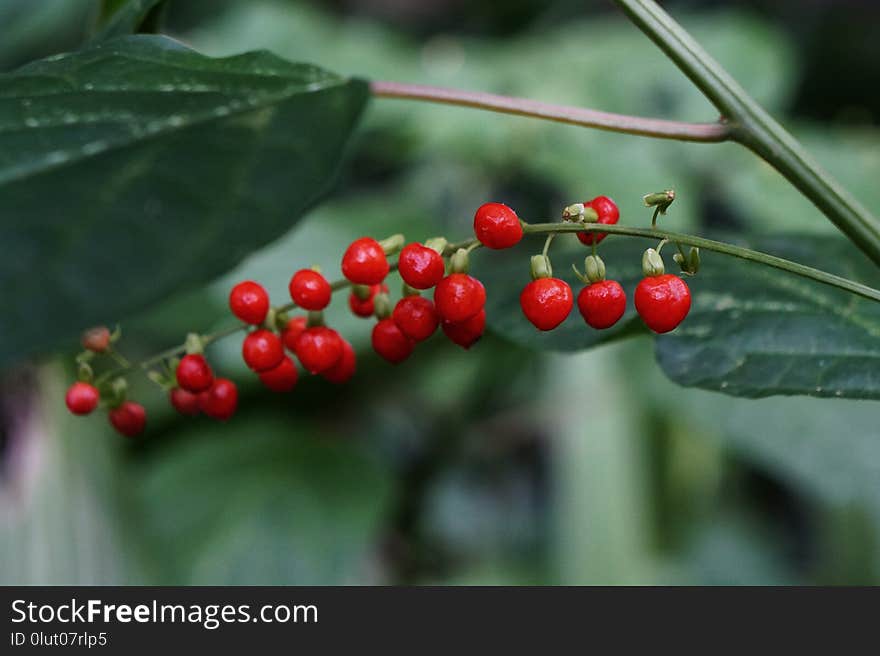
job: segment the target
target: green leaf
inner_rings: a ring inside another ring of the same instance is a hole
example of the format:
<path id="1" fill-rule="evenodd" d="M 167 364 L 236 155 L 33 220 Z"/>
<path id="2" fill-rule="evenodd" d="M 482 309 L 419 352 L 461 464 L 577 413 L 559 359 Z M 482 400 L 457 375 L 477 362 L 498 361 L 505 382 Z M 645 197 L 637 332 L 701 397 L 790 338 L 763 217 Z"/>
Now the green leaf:
<path id="1" fill-rule="evenodd" d="M 686 279 L 693 293 L 693 306 L 686 320 L 672 333 L 657 337 L 657 359 L 668 376 L 682 385 L 720 391 L 735 396 L 759 397 L 784 394 L 871 399 L 880 398 L 880 304 L 784 272 L 717 254 L 703 252 L 703 266 L 698 276 Z M 528 255 L 540 251 L 540 241 L 532 240 L 504 254 L 478 252 L 473 255 L 475 275 L 484 280 L 487 288 L 487 319 L 491 331 L 528 347 L 545 350 L 576 351 L 628 336 L 647 333 L 632 307 L 634 290 L 641 276 L 640 255 L 648 243 L 643 240 L 608 237 L 599 250 L 606 264 L 608 277 L 620 281 L 627 293 L 628 311 L 618 325 L 606 331 L 596 331 L 585 325 L 576 308 L 557 330 L 539 333 L 521 314 L 518 297 L 528 278 Z M 744 245 L 879 287 L 880 275 L 874 265 L 845 241 L 837 237 L 773 236 L 758 238 Z M 583 285 L 572 275 L 570 266 L 573 261 L 582 269 L 582 258 L 590 252 L 567 235 L 565 247 L 551 250 L 555 275 L 568 281 L 576 294 Z M 664 252 L 668 272 L 678 270 L 671 257 L 675 246 L 666 245 Z"/>
<path id="2" fill-rule="evenodd" d="M 657 357 L 667 375 L 680 384 L 725 392 L 734 396 L 760 397 L 778 394 L 806 394 L 811 396 L 880 399 L 880 304 L 787 273 L 706 253 L 700 274 L 690 282 L 695 298 L 690 315 L 675 332 L 657 339 Z M 797 236 L 761 238 L 748 246 L 875 286 L 880 286 L 880 276 L 876 267 L 843 239 Z"/>
<path id="3" fill-rule="evenodd" d="M 245 255 L 288 231 L 301 215 L 327 192 L 368 94 L 365 82 L 343 78 L 310 65 L 289 63 L 263 51 L 222 59 L 207 58 L 165 37 L 135 36 L 114 40 L 78 53 L 50 57 L 0 77 L 0 240 L 6 255 L 0 263 L 0 294 L 5 306 L 0 321 L 0 361 L 55 345 L 80 327 L 99 322 L 112 323 L 174 291 L 204 283 L 238 263 Z"/>
<path id="4" fill-rule="evenodd" d="M 160 582 L 179 584 L 341 584 L 358 579 L 380 536 L 381 523 L 392 499 L 392 472 L 353 444 L 320 439 L 321 428 L 290 425 L 290 416 L 276 415 L 267 417 L 263 407 L 260 414 L 235 418 L 248 424 L 247 436 L 237 424 L 193 424 L 191 429 L 175 436 L 176 441 L 149 462 L 139 477 L 132 482 L 140 499 L 142 539 L 151 553 L 164 554 L 162 562 L 155 565 Z"/>
<path id="5" fill-rule="evenodd" d="M 100 30 L 94 35 L 92 42 L 104 41 L 116 37 L 135 33 L 150 13 L 166 0 L 127 0 L 120 6 L 111 8 L 112 12 Z M 119 4 L 117 1 L 110 4 Z"/>

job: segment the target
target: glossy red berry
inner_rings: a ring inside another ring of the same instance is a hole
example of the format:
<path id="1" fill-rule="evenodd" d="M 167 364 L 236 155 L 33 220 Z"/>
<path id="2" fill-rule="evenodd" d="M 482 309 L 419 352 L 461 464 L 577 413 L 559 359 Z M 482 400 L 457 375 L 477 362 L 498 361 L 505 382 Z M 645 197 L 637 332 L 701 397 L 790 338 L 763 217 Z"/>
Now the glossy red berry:
<path id="1" fill-rule="evenodd" d="M 209 389 L 199 394 L 199 407 L 205 415 L 218 420 L 225 421 L 232 417 L 237 409 L 238 397 L 237 387 L 232 381 L 222 378 L 217 378 Z"/>
<path id="2" fill-rule="evenodd" d="M 392 313 L 392 319 L 403 334 L 410 339 L 416 342 L 422 341 L 430 337 L 436 330 L 439 324 L 439 318 L 436 312 L 433 302 L 426 298 L 416 295 L 410 295 L 399 300 Z"/>
<path id="3" fill-rule="evenodd" d="M 285 347 L 292 352 L 294 352 L 297 339 L 307 327 L 307 317 L 303 316 L 298 316 L 288 320 L 281 336 Z"/>
<path id="4" fill-rule="evenodd" d="M 289 290 L 292 300 L 300 307 L 306 310 L 316 311 L 324 309 L 330 302 L 332 293 L 330 285 L 323 275 L 311 269 L 301 269 L 294 274 L 289 284 Z"/>
<path id="5" fill-rule="evenodd" d="M 70 412 L 76 415 L 86 415 L 90 413 L 97 407 L 100 396 L 97 388 L 88 383 L 82 382 L 76 382 L 68 389 L 65 399 L 66 404 Z"/>
<path id="6" fill-rule="evenodd" d="M 351 243 L 344 253 L 341 266 L 343 275 L 354 284 L 371 285 L 381 283 L 387 275 L 390 268 L 383 248 L 379 242 L 369 237 L 362 237 Z"/>
<path id="7" fill-rule="evenodd" d="M 285 355 L 280 364 L 273 368 L 265 371 L 259 372 L 259 378 L 266 388 L 276 392 L 286 392 L 292 390 L 295 386 L 298 380 L 298 372 L 291 358 Z"/>
<path id="8" fill-rule="evenodd" d="M 360 299 L 353 291 L 349 296 L 349 306 L 354 315 L 364 318 L 372 317 L 374 311 L 374 298 L 380 291 L 387 293 L 388 289 L 387 285 L 382 284 L 370 285 L 370 293 L 369 297 L 365 299 Z"/>
<path id="9" fill-rule="evenodd" d="M 435 249 L 416 243 L 411 243 L 403 248 L 398 258 L 398 266 L 399 274 L 406 284 L 416 289 L 428 289 L 437 285 L 444 276 L 445 272 L 445 264 L 441 255 Z"/>
<path id="10" fill-rule="evenodd" d="M 377 322 L 372 331 L 372 347 L 381 357 L 394 364 L 400 363 L 409 357 L 413 350 L 415 343 L 400 330 L 392 319 L 388 318 Z"/>
<path id="11" fill-rule="evenodd" d="M 322 326 L 316 326 L 307 329 L 300 335 L 296 343 L 295 350 L 296 355 L 303 367 L 312 374 L 322 373 L 339 362 L 344 350 L 344 341 L 336 330 Z"/>
<path id="12" fill-rule="evenodd" d="M 254 325 L 259 325 L 264 321 L 269 309 L 269 296 L 265 289 L 257 283 L 252 281 L 244 281 L 234 286 L 230 292 L 229 305 L 233 314 L 243 322 Z"/>
<path id="13" fill-rule="evenodd" d="M 604 329 L 613 326 L 624 314 L 626 307 L 626 296 L 622 287 L 618 282 L 611 280 L 602 280 L 590 284 L 582 289 L 579 293 L 577 301 L 579 310 L 586 323 L 595 329 Z"/>
<path id="14" fill-rule="evenodd" d="M 213 374 L 211 369 L 204 356 L 200 354 L 187 354 L 180 361 L 176 370 L 176 378 L 179 386 L 185 390 L 195 393 L 203 391 L 209 388 L 213 381 Z"/>
<path id="15" fill-rule="evenodd" d="M 121 434 L 128 437 L 133 437 L 141 433 L 144 429 L 146 422 L 146 412 L 142 405 L 131 401 L 125 401 L 119 406 L 109 411 L 109 419 L 112 426 Z"/>
<path id="16" fill-rule="evenodd" d="M 347 382 L 354 374 L 356 370 L 356 355 L 354 350 L 350 343 L 343 339 L 343 352 L 342 356 L 337 363 L 328 369 L 324 370 L 321 374 L 326 380 L 335 384 L 341 384 Z"/>
<path id="17" fill-rule="evenodd" d="M 486 203 L 477 209 L 474 219 L 474 231 L 477 239 L 485 246 L 492 249 L 505 249 L 513 246 L 521 240 L 523 235 L 523 228 L 517 215 L 512 209 L 502 203 Z"/>
<path id="18" fill-rule="evenodd" d="M 617 223 L 619 219 L 619 209 L 612 199 L 605 196 L 598 196 L 588 202 L 583 203 L 585 207 L 590 207 L 595 210 L 598 215 L 598 223 L 608 225 Z M 577 237 L 583 244 L 588 245 L 601 242 L 607 235 L 607 233 L 577 233 Z"/>
<path id="19" fill-rule="evenodd" d="M 656 333 L 666 333 L 676 328 L 687 315 L 691 305 L 691 296 L 687 284 L 680 278 L 672 274 L 645 277 L 637 286 L 634 299 L 636 309 L 646 325 Z"/>
<path id="20" fill-rule="evenodd" d="M 545 331 L 552 330 L 562 323 L 568 316 L 573 306 L 573 294 L 569 284 L 558 278 L 537 278 L 524 287 L 520 295 L 520 304 L 523 312 L 527 319 L 540 330 Z"/>
<path id="21" fill-rule="evenodd" d="M 480 281 L 465 273 L 454 273 L 442 279 L 435 289 L 434 294 L 434 301 L 436 310 L 441 320 L 457 323 L 464 321 L 475 315 L 484 307 L 486 300 L 485 289 Z"/>
<path id="22" fill-rule="evenodd" d="M 446 321 L 441 322 L 441 327 L 445 335 L 454 343 L 467 350 L 482 337 L 485 328 L 486 316 L 485 310 L 482 310 L 472 317 L 462 322 L 455 323 Z"/>
<path id="23" fill-rule="evenodd" d="M 279 365 L 284 357 L 284 350 L 280 338 L 274 333 L 265 329 L 258 329 L 248 334 L 243 341 L 242 352 L 243 358 L 248 367 L 257 372 L 266 371 Z"/>
<path id="24" fill-rule="evenodd" d="M 105 352 L 109 348 L 111 341 L 111 334 L 109 330 L 106 326 L 96 326 L 83 333 L 81 341 L 84 348 L 97 353 Z"/>
<path id="25" fill-rule="evenodd" d="M 193 416 L 199 414 L 200 410 L 199 395 L 188 391 L 180 387 L 171 390 L 169 394 L 169 400 L 171 404 L 180 414 Z"/>

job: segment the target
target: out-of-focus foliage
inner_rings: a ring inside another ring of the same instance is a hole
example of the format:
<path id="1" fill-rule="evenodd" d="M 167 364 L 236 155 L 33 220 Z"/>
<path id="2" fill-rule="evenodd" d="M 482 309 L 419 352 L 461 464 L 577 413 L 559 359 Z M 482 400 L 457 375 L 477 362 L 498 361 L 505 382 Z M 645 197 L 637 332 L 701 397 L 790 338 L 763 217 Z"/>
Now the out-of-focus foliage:
<path id="1" fill-rule="evenodd" d="M 292 396 L 271 396 L 243 369 L 236 338 L 212 346 L 209 355 L 219 371 L 242 382 L 242 413 L 226 426 L 177 417 L 142 379 L 131 393 L 150 408 L 150 432 L 141 442 L 122 442 L 99 416 L 76 420 L 61 414 L 62 376 L 54 367 L 44 370 L 37 388 L 43 403 L 6 442 L 0 532 L 0 571 L 5 582 L 272 583 L 866 583 L 880 581 L 880 496 L 875 402 L 808 398 L 739 399 L 672 385 L 655 364 L 649 339 L 635 338 L 581 353 L 545 354 L 489 336 L 466 354 L 439 338 L 421 346 L 411 360 L 394 369 L 368 352 L 369 323 L 351 317 L 340 302 L 327 315 L 363 353 L 353 384 L 340 389 L 305 375 Z M 380 236 L 402 230 L 413 240 L 439 233 L 455 238 L 468 234 L 473 208 L 490 198 L 508 201 L 528 219 L 551 218 L 567 203 L 607 192 L 620 203 L 626 223 L 648 220 L 640 194 L 672 186 L 680 192 L 667 224 L 671 229 L 829 233 L 826 220 L 771 170 L 735 146 L 688 145 L 608 134 L 467 110 L 388 100 L 372 103 L 336 192 L 286 235 L 204 290 L 181 294 L 124 325 L 126 354 L 149 353 L 179 340 L 188 329 L 222 325 L 228 284 L 248 276 L 266 282 L 274 299 L 284 300 L 290 271 L 316 262 L 335 278 L 341 246 L 366 232 Z M 710 120 L 712 109 L 656 50 L 618 16 L 541 21 L 494 38 L 453 33 L 423 39 L 362 16 L 342 15 L 299 3 L 242 2 L 206 17 L 195 30 L 175 33 L 187 43 L 216 56 L 265 47 L 289 59 L 314 61 L 345 74 L 458 86 L 633 113 Z M 680 17 L 735 76 L 777 114 L 788 108 L 801 63 L 786 36 L 752 15 L 712 13 Z M 793 131 L 866 205 L 880 207 L 878 131 L 800 123 Z M 609 240 L 602 250 L 611 274 L 639 265 L 624 253 L 624 240 Z M 486 267 L 497 254 L 477 252 L 474 268 Z M 706 267 L 727 266 L 722 256 L 708 256 Z M 510 276 L 528 274 L 511 264 Z"/>

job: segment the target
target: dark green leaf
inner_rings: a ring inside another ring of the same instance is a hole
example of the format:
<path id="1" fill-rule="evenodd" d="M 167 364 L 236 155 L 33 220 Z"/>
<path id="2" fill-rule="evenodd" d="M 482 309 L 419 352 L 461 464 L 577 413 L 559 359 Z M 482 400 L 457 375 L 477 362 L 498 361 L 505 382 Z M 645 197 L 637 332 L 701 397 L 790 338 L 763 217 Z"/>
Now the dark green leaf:
<path id="1" fill-rule="evenodd" d="M 180 288 L 202 284 L 239 262 L 246 254 L 283 234 L 328 190 L 348 138 L 367 100 L 367 87 L 362 81 L 345 79 L 309 65 L 289 63 L 263 51 L 222 59 L 207 58 L 163 37 L 136 36 L 118 39 L 85 51 L 41 60 L 0 78 L 0 242 L 5 250 L 0 266 L 0 293 L 5 307 L 0 320 L 0 361 L 58 343 L 80 327 L 99 322 L 112 322 Z"/>
<path id="2" fill-rule="evenodd" d="M 715 390 L 738 396 L 759 397 L 780 394 L 805 394 L 813 396 L 880 399 L 880 304 L 784 272 L 706 253 L 702 271 L 692 282 L 694 304 L 689 316 L 675 332 L 657 339 L 657 357 L 666 374 L 680 384 Z M 788 236 L 757 240 L 748 246 L 878 287 L 880 278 L 876 267 L 842 239 Z"/>

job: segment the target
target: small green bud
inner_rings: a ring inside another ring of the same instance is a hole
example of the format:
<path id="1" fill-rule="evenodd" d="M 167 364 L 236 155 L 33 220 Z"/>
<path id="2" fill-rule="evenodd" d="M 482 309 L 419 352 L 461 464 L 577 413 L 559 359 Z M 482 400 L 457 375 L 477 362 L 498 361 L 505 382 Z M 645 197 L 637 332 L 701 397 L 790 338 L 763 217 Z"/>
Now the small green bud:
<path id="1" fill-rule="evenodd" d="M 324 326 L 325 324 L 324 315 L 323 311 L 320 310 L 316 311 L 309 311 L 307 314 L 307 327 L 311 328 L 312 327 Z"/>
<path id="2" fill-rule="evenodd" d="M 405 283 L 402 283 L 402 297 L 413 296 L 417 296 L 421 294 L 420 290 L 412 287 Z"/>
<path id="3" fill-rule="evenodd" d="M 669 189 L 662 192 L 648 194 L 642 197 L 646 207 L 652 207 L 656 206 L 661 214 L 665 214 L 669 207 L 675 199 L 675 192 L 673 189 Z"/>
<path id="4" fill-rule="evenodd" d="M 585 258 L 584 268 L 587 280 L 591 283 L 599 282 L 605 279 L 606 270 L 603 260 L 597 256 L 590 255 Z"/>
<path id="5" fill-rule="evenodd" d="M 448 242 L 444 237 L 435 237 L 427 240 L 424 244 L 425 246 L 434 250 L 442 255 L 446 249 Z"/>
<path id="6" fill-rule="evenodd" d="M 648 248 L 644 253 L 642 259 L 642 268 L 645 276 L 658 276 L 663 275 L 665 268 L 662 258 L 658 252 L 652 248 Z"/>
<path id="7" fill-rule="evenodd" d="M 688 258 L 688 267 L 691 273 L 695 274 L 700 270 L 701 260 L 699 252 L 699 248 L 695 247 L 691 247 Z"/>
<path id="8" fill-rule="evenodd" d="M 403 234 L 397 233 L 379 242 L 383 249 L 386 255 L 391 255 L 395 254 L 401 250 L 405 244 L 405 238 Z"/>
<path id="9" fill-rule="evenodd" d="M 88 363 L 84 361 L 80 361 L 78 367 L 78 380 L 80 381 L 89 383 L 93 380 L 94 374 L 92 367 Z"/>
<path id="10" fill-rule="evenodd" d="M 552 277 L 552 267 L 549 258 L 541 254 L 532 256 L 530 263 L 530 272 L 533 280 Z"/>
<path id="11" fill-rule="evenodd" d="M 391 316 L 392 310 L 392 306 L 390 298 L 388 294 L 384 292 L 379 292 L 374 298 L 374 314 L 379 319 L 385 319 Z"/>
<path id="12" fill-rule="evenodd" d="M 463 248 L 459 248 L 450 258 L 450 272 L 455 273 L 467 273 L 469 269 L 469 255 L 467 250 Z"/>
<path id="13" fill-rule="evenodd" d="M 204 346 L 200 335 L 196 333 L 189 333 L 186 338 L 184 346 L 186 354 L 202 354 Z"/>
<path id="14" fill-rule="evenodd" d="M 359 300 L 364 301 L 369 300 L 371 293 L 371 288 L 367 285 L 356 284 L 351 286 L 352 292 Z"/>

